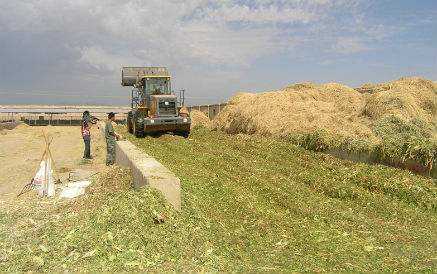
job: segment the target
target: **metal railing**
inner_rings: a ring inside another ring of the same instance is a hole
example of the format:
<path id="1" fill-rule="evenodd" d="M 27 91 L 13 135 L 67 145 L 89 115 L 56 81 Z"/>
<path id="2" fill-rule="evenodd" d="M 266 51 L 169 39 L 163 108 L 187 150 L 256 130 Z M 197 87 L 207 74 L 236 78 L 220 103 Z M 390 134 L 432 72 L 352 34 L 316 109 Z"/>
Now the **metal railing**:
<path id="1" fill-rule="evenodd" d="M 203 112 L 208 118 L 213 119 L 222 111 L 227 104 L 228 103 L 217 103 L 219 104 L 215 104 L 199 105 L 191 106 L 187 107 L 189 112 L 190 112 L 193 110 L 197 110 Z"/>

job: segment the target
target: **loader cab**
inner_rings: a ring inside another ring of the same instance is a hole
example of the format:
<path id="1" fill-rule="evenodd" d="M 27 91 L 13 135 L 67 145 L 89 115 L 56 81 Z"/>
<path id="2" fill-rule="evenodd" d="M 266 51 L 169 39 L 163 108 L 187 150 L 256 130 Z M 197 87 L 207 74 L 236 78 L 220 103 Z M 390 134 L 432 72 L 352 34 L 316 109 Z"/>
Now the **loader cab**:
<path id="1" fill-rule="evenodd" d="M 151 95 L 170 95 L 171 93 L 171 85 L 170 78 L 168 77 L 146 77 L 144 78 L 143 79 L 143 83 L 144 89 L 146 94 Z"/>
<path id="2" fill-rule="evenodd" d="M 170 77 L 156 76 L 145 76 L 137 80 L 132 91 L 132 108 L 141 108 L 143 113 L 144 111 L 147 115 L 147 110 L 153 107 L 152 97 L 156 96 L 165 95 L 167 96 L 172 95 Z"/>
<path id="3" fill-rule="evenodd" d="M 154 76 L 146 76 L 141 79 L 142 99 L 142 104 L 143 108 L 138 109 L 142 114 L 141 116 L 148 117 L 146 116 L 153 117 L 165 116 L 168 117 L 173 116 L 173 117 L 178 115 L 177 110 L 177 98 L 171 90 L 171 84 L 170 77 Z"/>

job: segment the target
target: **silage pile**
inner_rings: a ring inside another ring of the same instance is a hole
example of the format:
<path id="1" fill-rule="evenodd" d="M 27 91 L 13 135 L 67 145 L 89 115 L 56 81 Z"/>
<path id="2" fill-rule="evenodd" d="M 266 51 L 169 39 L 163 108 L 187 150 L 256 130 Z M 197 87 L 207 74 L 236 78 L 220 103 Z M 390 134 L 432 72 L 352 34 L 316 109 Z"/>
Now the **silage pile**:
<path id="1" fill-rule="evenodd" d="M 365 106 L 364 96 L 353 89 L 343 85 L 331 83 L 320 85 L 309 83 L 293 85 L 282 90 L 258 94 L 240 93 L 231 99 L 227 106 L 214 121 L 214 127 L 232 134 L 241 133 L 284 136 L 293 133 L 307 133 L 323 128 L 328 132 L 348 136 L 355 136 L 370 137 L 372 133 L 369 129 L 367 120 L 360 116 Z"/>
<path id="2" fill-rule="evenodd" d="M 202 112 L 198 110 L 193 110 L 190 112 L 191 124 L 191 128 L 196 128 L 194 127 L 202 126 L 208 128 L 209 128 L 211 123 L 210 119 Z"/>
<path id="3" fill-rule="evenodd" d="M 227 106 L 217 117 L 213 122 L 213 128 L 221 130 L 231 134 L 242 133 L 281 136 L 286 136 L 297 133 L 310 133 L 320 129 L 337 136 L 373 140 L 378 139 L 373 129 L 374 125 L 379 120 L 390 115 L 394 115 L 406 121 L 413 119 L 423 120 L 435 132 L 436 124 L 437 92 L 433 82 L 419 78 L 402 78 L 396 81 L 375 85 L 366 85 L 361 88 L 366 92 L 360 92 L 344 85 L 333 83 L 319 85 L 310 83 L 296 84 L 278 91 L 255 94 L 251 93 L 240 93 L 231 99 Z"/>
<path id="4" fill-rule="evenodd" d="M 367 100 L 364 113 L 373 120 L 377 120 L 388 115 L 394 115 L 402 118 L 406 120 L 419 119 L 431 124 L 435 124 L 436 120 L 437 102 L 437 89 L 433 82 L 423 79 L 415 77 L 416 78 L 402 78 L 399 80 L 387 83 L 379 84 L 368 87 L 372 94 Z"/>
<path id="5" fill-rule="evenodd" d="M 310 83 L 296 84 L 278 91 L 255 94 L 247 93 L 240 93 L 233 97 L 223 111 L 214 119 L 212 128 L 235 134 L 241 133 L 283 137 L 292 142 L 310 150 L 331 152 L 337 155 L 349 155 L 353 157 L 410 169 L 437 178 L 437 89 L 434 82 L 420 78 L 412 77 L 381 84 L 367 84 L 356 90 L 343 85 L 332 83 L 319 85 Z"/>

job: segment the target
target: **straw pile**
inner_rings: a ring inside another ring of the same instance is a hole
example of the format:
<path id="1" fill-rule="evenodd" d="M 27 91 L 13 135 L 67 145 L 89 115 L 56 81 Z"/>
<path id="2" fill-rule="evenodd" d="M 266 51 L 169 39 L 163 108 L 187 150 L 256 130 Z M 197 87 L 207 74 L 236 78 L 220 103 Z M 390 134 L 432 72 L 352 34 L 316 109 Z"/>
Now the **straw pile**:
<path id="1" fill-rule="evenodd" d="M 191 128 L 202 126 L 208 128 L 210 127 L 211 122 L 209 118 L 202 112 L 198 110 L 193 110 L 190 112 L 191 124 Z"/>
<path id="2" fill-rule="evenodd" d="M 295 84 L 278 91 L 255 94 L 249 93 L 239 93 L 231 99 L 227 106 L 217 117 L 213 122 L 213 128 L 221 130 L 231 134 L 243 133 L 282 136 L 298 133 L 309 133 L 319 130 L 323 130 L 329 134 L 346 137 L 373 140 L 379 139 L 373 129 L 376 122 L 384 117 L 394 115 L 404 120 L 419 119 L 435 130 L 436 123 L 437 91 L 433 82 L 419 78 L 403 78 L 393 82 L 375 85 L 368 84 L 356 90 L 340 84 L 332 83 L 319 85 L 310 83 Z"/>
<path id="3" fill-rule="evenodd" d="M 388 115 L 394 115 L 407 120 L 416 119 L 424 120 L 429 123 L 435 123 L 435 117 L 437 109 L 437 89 L 433 82 L 419 78 L 403 78 L 389 83 L 385 83 L 367 87 L 372 94 L 367 101 L 365 108 L 365 114 L 374 120 L 376 120 Z"/>
<path id="4" fill-rule="evenodd" d="M 323 128 L 328 132 L 348 136 L 370 137 L 372 133 L 368 126 L 368 121 L 359 115 L 363 112 L 365 105 L 364 96 L 353 89 L 343 85 L 332 83 L 320 85 L 304 83 L 290 86 L 282 90 L 258 94 L 240 93 L 233 97 L 226 107 L 213 122 L 213 127 L 232 134 L 241 133 L 284 136 L 293 133 L 307 133 Z"/>

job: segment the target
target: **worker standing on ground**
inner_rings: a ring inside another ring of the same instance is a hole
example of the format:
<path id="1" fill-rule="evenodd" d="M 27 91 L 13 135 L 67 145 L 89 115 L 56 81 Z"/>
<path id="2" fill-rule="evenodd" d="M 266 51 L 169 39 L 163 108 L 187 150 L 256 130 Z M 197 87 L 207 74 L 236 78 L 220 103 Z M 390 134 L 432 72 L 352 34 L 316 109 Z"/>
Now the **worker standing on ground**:
<path id="1" fill-rule="evenodd" d="M 92 124 L 96 124 L 96 118 L 92 119 L 91 115 L 90 114 L 87 110 L 83 112 L 82 123 L 81 131 L 84 142 L 84 153 L 83 158 L 86 159 L 92 159 L 91 152 L 91 134 L 90 130 Z"/>
<path id="2" fill-rule="evenodd" d="M 113 165 L 115 162 L 116 152 L 115 148 L 116 144 L 116 140 L 117 140 L 121 139 L 121 135 L 117 134 L 114 130 L 113 124 L 115 121 L 115 113 L 112 112 L 108 114 L 108 121 L 106 122 L 105 131 L 105 135 L 107 146 L 107 152 L 106 165 Z"/>

